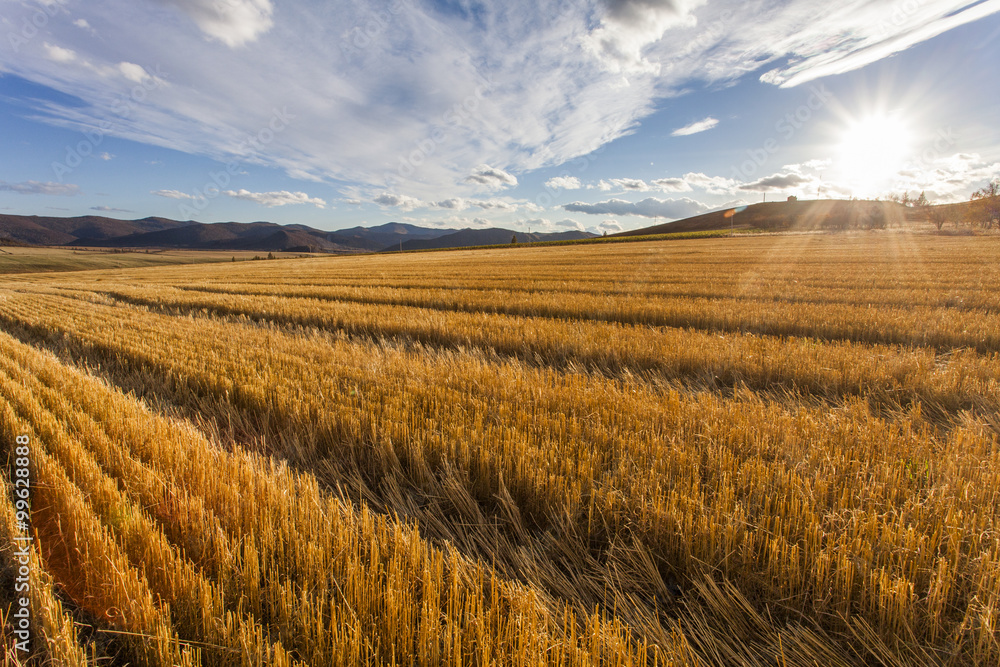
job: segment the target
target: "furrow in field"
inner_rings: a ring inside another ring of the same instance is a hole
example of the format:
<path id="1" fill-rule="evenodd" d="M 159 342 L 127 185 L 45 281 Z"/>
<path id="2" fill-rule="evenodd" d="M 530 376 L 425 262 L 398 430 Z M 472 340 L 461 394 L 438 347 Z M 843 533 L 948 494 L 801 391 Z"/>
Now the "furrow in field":
<path id="1" fill-rule="evenodd" d="M 4 626 L 1 636 L 5 639 L 3 660 L 5 665 L 26 666 L 53 664 L 68 667 L 92 667 L 108 659 L 103 651 L 99 653 L 93 642 L 85 646 L 71 617 L 56 594 L 52 575 L 48 572 L 31 535 L 23 526 L 19 527 L 14 502 L 21 500 L 16 491 L 24 486 L 14 486 L 17 480 L 6 469 L 0 477 L 0 538 L 5 546 L 0 555 L 3 581 L 11 587 L 0 595 L 0 602 L 3 606 Z M 22 606 L 13 602 L 26 592 L 29 603 L 30 617 L 26 627 L 21 624 L 21 619 L 14 616 Z M 24 446 L 13 445 L 28 453 L 29 457 L 19 457 L 14 449 L 6 453 L 12 462 L 19 458 L 30 459 L 31 442 Z M 28 639 L 13 635 L 14 630 L 28 630 Z M 16 647 L 16 642 L 25 641 L 24 651 Z M 4 415 L 0 415 L 0 430 L 5 428 Z M 22 566 L 28 571 L 27 577 L 22 573 Z M 19 430 L 18 435 L 27 435 Z"/>
<path id="2" fill-rule="evenodd" d="M 624 296 L 635 298 L 707 299 L 726 296 L 743 301 L 825 304 L 862 304 L 866 306 L 925 307 L 943 307 L 961 310 L 980 310 L 992 313 L 1000 312 L 1000 301 L 993 286 L 980 277 L 972 285 L 964 282 L 951 286 L 932 284 L 893 286 L 883 284 L 860 286 L 855 283 L 832 287 L 827 280 L 816 281 L 777 279 L 755 276 L 752 281 L 728 274 L 712 277 L 702 273 L 686 279 L 651 279 L 633 282 L 624 280 L 613 282 L 584 274 L 578 277 L 562 275 L 544 279 L 473 279 L 462 277 L 429 280 L 425 277 L 395 276 L 386 279 L 349 277 L 325 279 L 319 276 L 297 279 L 276 275 L 266 280 L 255 278 L 240 280 L 233 276 L 199 284 L 208 287 L 219 285 L 243 288 L 248 293 L 275 288 L 388 288 L 402 290 L 425 290 L 493 294 L 499 292 L 600 296 Z M 194 286 L 190 281 L 166 281 L 163 285 Z"/>
<path id="3" fill-rule="evenodd" d="M 711 388 L 745 385 L 756 390 L 805 392 L 832 400 L 854 395 L 866 396 L 874 405 L 893 408 L 919 401 L 946 413 L 972 409 L 994 413 L 1000 409 L 1000 358 L 965 351 L 942 357 L 930 350 L 850 343 L 819 345 L 809 339 L 732 334 L 724 337 L 700 331 L 504 315 L 430 310 L 423 308 L 284 297 L 209 293 L 154 287 L 120 287 L 99 292 L 120 301 L 185 314 L 204 313 L 344 332 L 348 334 L 415 341 L 428 345 L 485 349 L 530 363 L 539 362 L 563 369 L 574 365 L 618 377 L 659 377 Z"/>
<path id="4" fill-rule="evenodd" d="M 567 297 L 561 293 L 538 294 L 516 294 L 502 290 L 476 293 L 448 290 L 407 290 L 394 288 L 264 287 L 248 290 L 238 286 L 214 285 L 190 285 L 181 288 L 206 292 L 322 299 L 336 301 L 407 306 L 438 310 L 589 321 L 613 322 L 623 324 L 696 329 L 711 332 L 810 337 L 825 341 L 849 341 L 873 344 L 896 344 L 950 350 L 969 347 L 981 353 L 1000 352 L 1000 315 L 978 310 L 923 307 L 872 307 L 854 304 L 790 304 L 778 302 L 745 301 L 723 296 L 706 299 L 637 299 L 633 296 L 605 295 Z"/>
<path id="5" fill-rule="evenodd" d="M 183 641 L 198 638 L 214 664 L 262 665 L 288 664 L 287 654 L 280 644 L 271 645 L 255 618 L 242 616 L 238 609 L 246 603 L 240 597 L 225 604 L 222 590 L 232 591 L 236 582 L 246 581 L 244 560 L 212 555 L 211 568 L 221 587 L 204 577 L 200 568 L 184 557 L 168 536 L 185 546 L 204 539 L 203 530 L 210 535 L 214 517 L 196 513 L 199 505 L 191 502 L 190 490 L 165 485 L 162 480 L 111 443 L 99 425 L 90 416 L 66 403 L 66 397 L 4 359 L 0 380 L 7 388 L 20 387 L 22 411 L 35 415 L 35 427 L 52 456 L 60 463 L 83 493 L 93 511 L 114 534 L 121 549 L 137 570 L 142 572 L 157 598 L 172 605 L 174 625 Z M 219 538 L 214 536 L 210 547 L 219 552 Z M 14 356 L 23 351 L 7 347 L 6 352 Z M 100 457 L 109 474 L 97 463 Z M 159 525 L 147 514 L 152 511 Z M 148 492 L 137 492 L 135 486 Z"/>
<path id="6" fill-rule="evenodd" d="M 660 555 L 665 571 L 685 582 L 695 581 L 700 565 L 740 583 L 758 599 L 777 600 L 814 618 L 857 613 L 891 638 L 901 627 L 932 643 L 945 634 L 961 645 L 963 623 L 976 609 L 976 595 L 994 587 L 998 451 L 994 436 L 961 426 L 940 437 L 903 422 L 883 422 L 859 402 L 847 402 L 842 410 L 782 407 L 745 394 L 729 400 L 524 367 L 513 362 L 491 364 L 469 355 L 409 351 L 195 319 L 173 318 L 137 310 L 35 295 L 32 303 L 15 295 L 0 304 L 8 321 L 65 333 L 89 346 L 92 361 L 118 360 L 159 377 L 175 401 L 204 405 L 214 402 L 244 415 L 269 414 L 264 433 L 282 439 L 283 454 L 305 465 L 329 465 L 344 472 L 367 471 L 371 486 L 391 482 L 440 495 L 436 476 L 448 468 L 460 471 L 470 494 L 488 511 L 503 511 L 494 499 L 509 492 L 519 516 L 507 521 L 530 531 L 570 520 L 604 559 L 628 538 Z M 955 584 L 945 589 L 934 583 L 943 576 Z M 893 599 L 891 615 L 883 606 Z"/>
<path id="7" fill-rule="evenodd" d="M 42 435 L 31 427 L 37 412 L 22 413 L 4 400 L 0 405 L 0 420 L 6 440 L 16 434 L 28 434 L 36 444 L 31 454 L 31 465 L 35 480 L 32 490 L 32 525 L 47 569 L 60 584 L 65 595 L 90 614 L 123 632 L 122 641 L 131 659 L 145 664 L 170 666 L 200 664 L 200 652 L 181 644 L 171 621 L 169 608 L 159 605 L 143 574 L 132 565 L 109 530 L 91 508 L 86 497 L 73 482 L 65 469 L 47 453 Z M 89 568 L 79 568 L 74 565 L 81 557 L 91 564 Z"/>
<path id="8" fill-rule="evenodd" d="M 356 510 L 322 494 L 314 479 L 252 455 L 222 453 L 194 432 L 151 415 L 130 398 L 38 354 L 33 357 L 20 348 L 26 371 L 46 377 L 54 390 L 108 422 L 109 433 L 145 436 L 126 440 L 136 448 L 155 448 L 165 476 L 170 470 L 181 477 L 189 493 L 202 496 L 239 536 L 244 555 L 253 554 L 246 566 L 257 563 L 257 575 L 230 582 L 252 600 L 258 586 L 271 626 L 299 639 L 296 652 L 317 664 L 358 664 L 369 661 L 434 664 L 471 656 L 485 664 L 644 664 L 656 654 L 663 663 L 673 650 L 687 651 L 685 643 L 657 648 L 635 643 L 621 622 L 586 614 L 578 620 L 569 609 L 554 609 L 532 590 L 501 580 L 486 567 L 428 546 L 413 529 L 387 518 Z M 83 507 L 81 491 L 63 476 L 52 488 L 53 500 L 77 498 Z M 99 529 L 105 539 L 85 543 L 90 548 L 111 549 L 116 542 L 107 527 Z M 44 453 L 40 456 L 45 481 L 54 481 L 47 469 L 58 465 Z M 86 597 L 87 603 L 99 607 L 109 594 L 102 598 Z M 39 443 L 57 436 L 54 432 L 37 433 Z M 30 414 L 45 421 L 47 412 L 34 409 Z M 55 553 L 57 563 L 67 564 L 66 554 Z"/>

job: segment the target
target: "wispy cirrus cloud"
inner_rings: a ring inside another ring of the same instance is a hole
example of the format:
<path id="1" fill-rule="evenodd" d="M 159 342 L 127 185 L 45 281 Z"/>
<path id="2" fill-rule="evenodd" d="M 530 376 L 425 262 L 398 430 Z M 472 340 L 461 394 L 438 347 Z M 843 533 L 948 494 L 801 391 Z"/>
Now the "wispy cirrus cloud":
<path id="1" fill-rule="evenodd" d="M 307 193 L 299 191 L 294 192 L 286 191 L 254 192 L 244 189 L 238 190 L 226 190 L 222 193 L 232 198 L 253 202 L 269 208 L 288 205 L 303 204 L 311 204 L 318 208 L 325 208 L 326 201 L 317 197 L 310 197 Z"/>
<path id="2" fill-rule="evenodd" d="M 195 196 L 178 190 L 169 189 L 151 190 L 151 194 L 162 197 L 183 200 L 193 200 L 197 198 Z"/>
<path id="3" fill-rule="evenodd" d="M 689 124 L 680 128 L 674 130 L 670 135 L 676 137 L 683 136 L 687 136 L 700 133 L 711 129 L 715 127 L 719 124 L 719 120 L 710 116 L 704 119 Z"/>
<path id="4" fill-rule="evenodd" d="M 102 212 L 133 213 L 134 211 L 127 209 L 120 208 L 103 205 L 89 207 L 91 211 L 92 210 Z"/>
<path id="5" fill-rule="evenodd" d="M 78 185 L 55 182 L 44 182 L 30 180 L 11 184 L 4 181 L 0 181 L 0 191 L 14 192 L 19 194 L 30 195 L 45 195 L 72 196 L 80 194 L 80 189 Z"/>

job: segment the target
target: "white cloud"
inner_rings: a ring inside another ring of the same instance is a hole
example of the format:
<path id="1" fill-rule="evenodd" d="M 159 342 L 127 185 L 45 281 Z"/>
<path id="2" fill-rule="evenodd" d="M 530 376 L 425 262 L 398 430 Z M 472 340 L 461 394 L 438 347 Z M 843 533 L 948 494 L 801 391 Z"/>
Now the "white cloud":
<path id="1" fill-rule="evenodd" d="M 496 190 L 514 186 L 518 184 L 516 177 L 501 169 L 491 167 L 485 164 L 482 164 L 475 168 L 472 172 L 466 179 L 467 182 L 473 183 L 481 185 L 490 190 Z"/>
<path id="2" fill-rule="evenodd" d="M 90 211 L 91 210 L 102 212 L 110 212 L 129 213 L 133 213 L 134 211 L 126 209 L 111 207 L 104 205 L 94 206 L 90 207 Z"/>
<path id="3" fill-rule="evenodd" d="M 571 190 L 580 189 L 582 186 L 581 182 L 578 177 L 566 176 L 558 176 L 548 179 L 544 184 L 545 187 L 551 189 L 562 189 Z"/>
<path id="4" fill-rule="evenodd" d="M 682 192 L 691 191 L 692 189 L 691 185 L 683 178 L 674 177 L 672 178 L 666 178 L 656 179 L 652 181 L 652 185 L 664 192 Z"/>
<path id="5" fill-rule="evenodd" d="M 111 160 L 115 157 L 114 155 L 107 152 L 103 152 L 99 154 L 97 156 L 100 160 L 109 161 Z"/>
<path id="6" fill-rule="evenodd" d="M 602 191 L 608 191 L 617 189 L 624 191 L 646 191 L 650 189 L 649 185 L 640 179 L 622 178 L 615 178 L 611 179 L 603 179 L 595 185 L 591 184 L 586 187 L 589 189 L 598 189 Z"/>
<path id="7" fill-rule="evenodd" d="M 777 173 L 770 176 L 764 177 L 752 182 L 742 184 L 738 186 L 738 190 L 754 192 L 786 191 L 801 188 L 802 186 L 813 182 L 814 180 L 795 173 Z"/>
<path id="8" fill-rule="evenodd" d="M 341 200 L 346 204 L 354 206 L 358 206 L 362 204 L 362 200 L 354 198 L 350 198 L 346 199 Z"/>
<path id="9" fill-rule="evenodd" d="M 970 191 L 977 189 L 1000 175 L 1000 162 L 991 162 L 984 160 L 978 153 L 959 153 L 948 156 L 930 156 L 930 159 L 920 160 L 910 163 L 894 176 L 893 191 L 925 192 L 927 197 L 933 201 L 948 202 L 966 200 Z"/>
<path id="10" fill-rule="evenodd" d="M 230 47 L 237 47 L 256 40 L 262 34 L 267 32 L 273 25 L 273 7 L 270 0 L 159 0 L 167 4 L 173 5 L 189 16 L 206 35 L 220 41 Z"/>
<path id="11" fill-rule="evenodd" d="M 649 187 L 643 180 L 639 179 L 623 178 L 625 179 L 611 179 L 612 184 L 617 187 L 627 191 L 645 191 L 649 190 Z"/>
<path id="12" fill-rule="evenodd" d="M 623 229 L 616 219 L 606 219 L 597 226 L 598 231 L 604 233 L 611 233 L 611 234 L 623 231 Z"/>
<path id="13" fill-rule="evenodd" d="M 470 205 L 467 201 L 461 198 L 450 198 L 435 203 L 435 206 L 441 208 L 459 211 L 464 210 Z"/>
<path id="14" fill-rule="evenodd" d="M 565 228 L 569 230 L 573 230 L 584 231 L 585 229 L 583 224 L 575 220 L 567 218 L 553 223 L 555 227 Z"/>
<path id="15" fill-rule="evenodd" d="M 523 199 L 516 200 L 512 199 L 490 198 L 491 199 L 479 200 L 474 199 L 467 202 L 471 205 L 486 210 L 509 211 L 511 212 L 521 210 L 536 212 L 544 210 L 545 208 Z"/>
<path id="16" fill-rule="evenodd" d="M 311 198 L 307 193 L 299 191 L 295 192 L 286 191 L 252 192 L 245 189 L 241 189 L 237 191 L 226 190 L 222 193 L 233 198 L 257 203 L 266 207 L 273 207 L 298 204 L 311 204 L 319 208 L 325 208 L 327 202 L 320 198 Z"/>
<path id="17" fill-rule="evenodd" d="M 653 183 L 665 191 L 688 191 L 692 189 L 700 189 L 711 195 L 723 195 L 735 192 L 739 182 L 729 178 L 717 176 L 711 176 L 698 172 L 689 172 L 678 178 L 659 179 Z"/>
<path id="18" fill-rule="evenodd" d="M 677 129 L 672 132 L 670 136 L 687 136 L 703 132 L 711 129 L 718 125 L 719 120 L 710 116 L 702 120 L 694 122 L 690 124 Z"/>
<path id="19" fill-rule="evenodd" d="M 583 40 L 586 48 L 593 54 L 611 71 L 632 74 L 659 74 L 660 64 L 647 58 L 644 52 L 646 47 L 662 38 L 667 29 L 681 25 L 692 25 L 696 22 L 691 12 L 707 0 L 603 0 L 606 10 L 599 27 L 590 32 Z"/>
<path id="20" fill-rule="evenodd" d="M 169 189 L 162 189 L 151 191 L 152 194 L 162 197 L 185 200 L 193 200 L 197 197 L 181 191 Z"/>
<path id="21" fill-rule="evenodd" d="M 494 198 L 493 199 L 483 200 L 471 200 L 471 204 L 485 210 L 514 211 L 518 210 L 518 204 L 510 201 Z"/>
<path id="22" fill-rule="evenodd" d="M 692 186 L 692 187 L 705 190 L 708 194 L 719 195 L 730 194 L 734 192 L 737 184 L 736 180 L 725 177 L 715 176 L 708 176 L 703 173 L 695 173 L 691 172 L 684 175 L 684 180 Z"/>
<path id="23" fill-rule="evenodd" d="M 73 196 L 80 193 L 79 186 L 72 184 L 67 184 L 55 182 L 42 182 L 31 180 L 17 183 L 8 183 L 4 181 L 0 181 L 0 191 L 5 191 L 14 192 L 20 194 L 33 194 L 67 196 Z"/>
<path id="24" fill-rule="evenodd" d="M 87 20 L 81 18 L 73 21 L 73 25 L 79 28 L 92 32 L 94 32 L 93 29 Z"/>
<path id="25" fill-rule="evenodd" d="M 568 212 L 577 212 L 594 215 L 627 215 L 654 218 L 680 219 L 706 212 L 710 208 L 704 204 L 688 198 L 664 200 L 650 197 L 637 202 L 632 202 L 620 199 L 613 199 L 595 203 L 575 202 L 562 206 Z"/>
<path id="26" fill-rule="evenodd" d="M 48 43 L 44 41 L 43 45 L 47 57 L 52 61 L 58 63 L 69 63 L 75 61 L 77 57 L 76 53 L 72 50 Z"/>
<path id="27" fill-rule="evenodd" d="M 395 207 L 405 211 L 410 211 L 414 209 L 426 206 L 424 202 L 417 198 L 405 195 L 383 192 L 374 198 L 372 201 L 377 204 L 384 207 Z"/>
<path id="28" fill-rule="evenodd" d="M 126 79 L 135 83 L 142 83 L 149 75 L 143 67 L 134 63 L 128 62 L 120 62 L 118 65 L 118 70 Z"/>

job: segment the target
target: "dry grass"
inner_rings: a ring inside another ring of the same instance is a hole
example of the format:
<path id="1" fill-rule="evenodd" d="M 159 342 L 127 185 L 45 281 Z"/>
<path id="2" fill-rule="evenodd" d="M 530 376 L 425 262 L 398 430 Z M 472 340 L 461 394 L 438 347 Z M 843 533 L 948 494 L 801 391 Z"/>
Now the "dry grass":
<path id="1" fill-rule="evenodd" d="M 735 664 L 990 664 L 1000 659 L 996 620 L 1000 601 L 1000 418 L 1000 301 L 993 292 L 1000 248 L 994 241 L 887 235 L 849 238 L 798 237 L 544 248 L 189 267 L 15 280 L 1 287 L 0 425 L 6 441 L 28 432 L 35 442 L 34 524 L 40 577 L 36 634 L 49 642 L 34 659 L 104 654 L 142 664 Z M 123 633 L 104 643 L 72 635 L 72 619 L 87 619 L 92 634 Z"/>

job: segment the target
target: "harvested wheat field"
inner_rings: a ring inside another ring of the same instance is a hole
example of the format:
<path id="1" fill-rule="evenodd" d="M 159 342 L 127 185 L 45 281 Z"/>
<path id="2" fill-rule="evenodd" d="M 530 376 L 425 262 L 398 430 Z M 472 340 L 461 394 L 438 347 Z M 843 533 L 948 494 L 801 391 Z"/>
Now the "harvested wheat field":
<path id="1" fill-rule="evenodd" d="M 0 393 L 2 610 L 7 664 L 55 665 L 821 665 L 994 665 L 1000 663 L 1000 238 L 873 234 L 800 235 L 320 258 L 12 276 L 0 280 Z M 30 640 L 30 658 L 12 647 Z"/>

